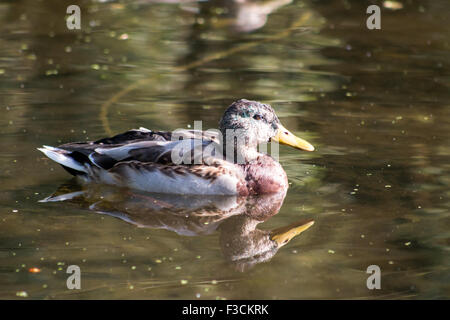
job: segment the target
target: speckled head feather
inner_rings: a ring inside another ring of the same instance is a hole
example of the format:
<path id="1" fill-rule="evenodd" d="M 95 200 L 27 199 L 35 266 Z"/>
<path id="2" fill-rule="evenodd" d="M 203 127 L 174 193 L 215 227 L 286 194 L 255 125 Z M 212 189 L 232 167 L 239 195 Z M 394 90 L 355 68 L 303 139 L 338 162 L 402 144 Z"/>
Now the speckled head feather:
<path id="1" fill-rule="evenodd" d="M 225 138 L 226 136 L 226 131 L 241 129 L 245 135 L 250 146 L 255 146 L 260 143 L 267 142 L 274 136 L 276 135 L 280 122 L 273 109 L 270 105 L 244 99 L 240 99 L 232 103 L 225 112 L 220 122 L 220 130 Z"/>

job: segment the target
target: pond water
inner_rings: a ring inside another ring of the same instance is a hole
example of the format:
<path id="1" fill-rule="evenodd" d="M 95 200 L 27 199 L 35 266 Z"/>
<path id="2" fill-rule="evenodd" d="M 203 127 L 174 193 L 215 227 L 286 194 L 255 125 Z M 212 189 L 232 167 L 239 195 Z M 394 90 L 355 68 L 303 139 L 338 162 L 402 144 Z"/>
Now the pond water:
<path id="1" fill-rule="evenodd" d="M 449 298 L 450 121 L 450 4 L 447 0 L 401 1 L 402 9 L 381 7 L 381 30 L 366 29 L 366 2 L 345 0 L 240 2 L 222 1 L 80 1 L 82 30 L 67 30 L 65 18 L 70 1 L 53 0 L 39 1 L 0 1 L 0 149 L 0 299 L 262 299 L 386 299 Z M 44 157 L 36 148 L 44 144 L 54 146 L 65 142 L 94 140 L 140 126 L 160 131 L 193 126 L 194 120 L 203 120 L 203 129 L 216 128 L 225 108 L 240 97 L 270 103 L 286 127 L 317 147 L 311 154 L 280 146 L 280 162 L 288 174 L 290 187 L 284 199 L 201 199 L 137 193 L 130 190 L 80 187 L 60 166 Z M 271 230 L 313 220 L 314 224 L 280 249 L 263 247 Z M 67 290 L 67 266 L 78 265 L 81 270 L 81 290 Z M 377 264 L 381 270 L 381 290 L 368 290 L 366 268 Z M 78 193 L 72 200 L 38 202 L 54 194 Z M 256 218 L 250 218 L 257 209 L 262 213 Z M 265 202 L 274 205 L 265 211 Z M 231 204 L 233 210 L 222 213 Z"/>

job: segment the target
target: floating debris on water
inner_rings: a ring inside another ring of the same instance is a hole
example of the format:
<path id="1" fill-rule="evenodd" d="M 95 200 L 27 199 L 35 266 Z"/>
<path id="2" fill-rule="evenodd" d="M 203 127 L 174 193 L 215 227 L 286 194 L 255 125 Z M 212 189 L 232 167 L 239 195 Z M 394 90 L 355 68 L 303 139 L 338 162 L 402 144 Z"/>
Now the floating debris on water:
<path id="1" fill-rule="evenodd" d="M 18 291 L 17 293 L 16 291 L 16 296 L 20 297 L 24 297 L 24 298 L 28 297 L 28 293 L 25 291 Z"/>
<path id="2" fill-rule="evenodd" d="M 387 9 L 394 10 L 399 10 L 403 8 L 403 4 L 401 2 L 395 1 L 384 1 L 383 3 L 383 7 Z"/>
<path id="3" fill-rule="evenodd" d="M 47 70 L 45 73 L 46 76 L 56 75 L 58 74 L 58 70 L 54 69 L 50 69 L 52 70 Z"/>
<path id="4" fill-rule="evenodd" d="M 27 270 L 31 273 L 40 273 L 41 271 L 42 270 L 36 267 L 34 267 Z"/>

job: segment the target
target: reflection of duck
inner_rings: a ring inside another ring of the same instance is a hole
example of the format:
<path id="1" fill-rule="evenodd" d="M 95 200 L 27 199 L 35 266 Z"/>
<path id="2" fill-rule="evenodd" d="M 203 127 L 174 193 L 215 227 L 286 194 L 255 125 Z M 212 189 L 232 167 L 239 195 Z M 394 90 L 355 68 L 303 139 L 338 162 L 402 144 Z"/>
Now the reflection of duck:
<path id="1" fill-rule="evenodd" d="M 257 152 L 258 145 L 272 140 L 301 149 L 310 151 L 314 150 L 312 145 L 294 135 L 284 128 L 270 105 L 244 99 L 234 102 L 225 112 L 220 123 L 220 133 L 195 131 L 155 132 L 143 128 L 126 132 L 113 137 L 91 142 L 68 143 L 57 148 L 49 147 L 39 148 L 43 153 L 53 160 L 59 163 L 72 174 L 90 181 L 129 187 L 150 192 L 184 194 L 251 195 L 284 192 L 288 187 L 286 174 L 279 163 L 270 156 Z M 185 139 L 179 141 L 180 136 Z"/>
<path id="2" fill-rule="evenodd" d="M 257 225 L 275 215 L 280 209 L 284 199 L 285 193 L 249 197 L 227 196 L 176 196 L 164 194 L 157 194 L 141 193 L 134 191 L 102 186 L 90 186 L 89 189 L 73 191 L 74 186 L 67 187 L 63 186 L 53 195 L 41 201 L 44 202 L 71 201 L 80 203 L 91 210 L 118 218 L 142 228 L 159 229 L 169 230 L 185 236 L 194 236 L 210 234 L 218 230 L 220 234 L 220 244 L 225 258 L 239 270 L 244 271 L 256 264 L 268 261 L 275 255 L 279 248 L 285 245 L 294 237 L 310 227 L 314 221 L 298 222 L 285 227 L 272 230 L 258 230 Z"/>
<path id="3" fill-rule="evenodd" d="M 278 249 L 285 245 L 294 237 L 307 229 L 313 225 L 314 221 L 300 221 L 279 229 L 269 230 L 263 230 L 256 228 L 261 221 L 246 215 L 240 215 L 231 217 L 222 223 L 220 227 L 220 243 L 225 257 L 235 265 L 237 270 L 244 271 L 259 263 L 268 261 L 277 253 Z"/>

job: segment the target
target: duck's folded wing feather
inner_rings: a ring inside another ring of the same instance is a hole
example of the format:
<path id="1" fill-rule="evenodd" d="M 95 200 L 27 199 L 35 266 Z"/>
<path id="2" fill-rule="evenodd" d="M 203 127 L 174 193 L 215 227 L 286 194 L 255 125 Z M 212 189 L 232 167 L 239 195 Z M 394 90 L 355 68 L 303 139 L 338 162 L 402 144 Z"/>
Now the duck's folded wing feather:
<path id="1" fill-rule="evenodd" d="M 65 156 L 69 157 L 82 164 L 94 165 L 100 168 L 108 170 L 118 163 L 130 161 L 135 161 L 149 163 L 172 164 L 195 164 L 204 163 L 204 150 L 209 151 L 208 156 L 213 155 L 214 157 L 220 148 L 214 141 L 218 141 L 217 137 L 214 133 L 191 130 L 180 130 L 176 131 L 176 136 L 171 132 L 154 132 L 144 128 L 131 130 L 113 137 L 90 142 L 79 142 L 64 144 L 58 147 Z M 172 138 L 183 139 L 179 140 L 171 141 Z M 195 139 L 195 137 L 201 137 L 201 139 Z"/>
<path id="2" fill-rule="evenodd" d="M 168 151 L 166 146 L 171 143 L 167 141 L 142 141 L 122 145 L 115 147 L 106 147 L 100 146 L 92 150 L 99 154 L 106 155 L 118 161 L 126 160 L 134 160 L 148 162 L 156 162 L 159 157 L 163 154 Z"/>
<path id="3" fill-rule="evenodd" d="M 186 139 L 177 141 L 144 141 L 125 145 L 113 148 L 95 148 L 94 153 L 106 156 L 117 161 L 134 161 L 167 164 L 201 164 L 205 163 L 205 158 L 210 157 L 216 157 L 220 151 L 220 146 L 212 141 L 206 141 L 195 139 Z"/>
<path id="4" fill-rule="evenodd" d="M 176 141 L 182 139 L 200 139 L 204 141 L 210 141 L 219 142 L 219 135 L 218 131 L 212 131 L 191 130 L 179 129 L 173 132 L 161 131 L 153 131 L 140 127 L 142 128 L 130 130 L 112 137 L 101 139 L 93 142 L 94 145 L 103 145 L 106 147 L 124 145 L 141 141 Z"/>
<path id="5" fill-rule="evenodd" d="M 171 132 L 164 132 L 160 131 L 156 132 L 143 128 L 136 129 L 130 130 L 112 137 L 105 138 L 94 141 L 86 142 L 73 142 L 64 144 L 59 146 L 59 148 L 70 151 L 78 150 L 77 151 L 85 152 L 92 151 L 99 147 L 106 148 L 114 148 L 134 143 L 146 141 L 155 141 L 166 142 L 171 140 Z"/>

